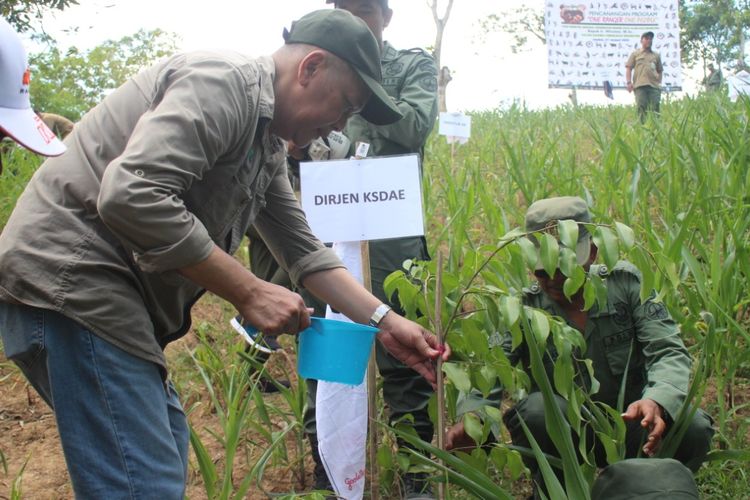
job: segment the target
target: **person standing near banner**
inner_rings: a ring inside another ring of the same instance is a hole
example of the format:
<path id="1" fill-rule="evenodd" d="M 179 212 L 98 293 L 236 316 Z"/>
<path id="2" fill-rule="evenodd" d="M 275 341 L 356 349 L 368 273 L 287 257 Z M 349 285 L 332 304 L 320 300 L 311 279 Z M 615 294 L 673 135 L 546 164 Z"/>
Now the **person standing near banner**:
<path id="1" fill-rule="evenodd" d="M 641 122 L 645 122 L 646 114 L 650 111 L 659 112 L 661 91 L 661 85 L 663 74 L 663 68 L 660 55 L 652 49 L 654 33 L 650 31 L 643 33 L 640 39 L 641 48 L 634 51 L 626 62 L 626 78 L 628 92 L 634 92 L 639 115 Z"/>
<path id="2" fill-rule="evenodd" d="M 325 0 L 337 9 L 345 10 L 365 21 L 381 45 L 381 62 L 383 74 L 383 86 L 405 117 L 391 125 L 379 126 L 369 123 L 360 116 L 352 116 L 343 132 L 350 139 L 352 155 L 360 142 L 370 144 L 369 156 L 382 156 L 415 153 L 423 153 L 424 146 L 436 120 L 438 111 L 437 90 L 437 67 L 432 57 L 422 49 L 399 50 L 383 39 L 383 32 L 394 14 L 387 0 Z M 376 345 L 376 357 L 379 370 L 383 378 L 383 397 L 390 410 L 390 421 L 395 423 L 407 415 L 412 415 L 415 429 L 422 439 L 428 442 L 432 440 L 434 430 L 427 411 L 427 403 L 433 392 L 432 387 L 418 374 L 391 356 L 378 341 Z M 401 308 L 396 300 L 390 301 L 383 288 L 385 278 L 394 271 L 401 269 L 406 259 L 429 259 L 425 240 L 422 236 L 375 241 L 370 243 L 372 293 L 401 313 Z M 305 414 L 305 430 L 310 439 L 316 463 L 315 472 L 316 487 L 331 489 L 317 450 L 317 440 L 315 420 L 316 381 L 308 381 L 308 408 Z M 406 473 L 403 479 L 403 490 L 407 498 L 432 498 L 429 487 L 423 474 Z"/>
<path id="3" fill-rule="evenodd" d="M 708 66 L 709 74 L 703 79 L 702 83 L 705 87 L 707 91 L 712 92 L 718 92 L 721 88 L 723 81 L 723 76 L 722 72 L 720 68 L 715 68 L 712 62 Z"/>

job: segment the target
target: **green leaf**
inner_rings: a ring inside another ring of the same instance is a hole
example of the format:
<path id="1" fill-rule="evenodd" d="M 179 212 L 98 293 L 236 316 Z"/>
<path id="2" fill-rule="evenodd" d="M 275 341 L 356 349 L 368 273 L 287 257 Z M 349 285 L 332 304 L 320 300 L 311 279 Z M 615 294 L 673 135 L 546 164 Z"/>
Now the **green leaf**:
<path id="1" fill-rule="evenodd" d="M 560 253 L 560 258 L 559 267 L 562 272 L 565 276 L 569 277 L 575 272 L 576 266 L 578 268 L 577 257 L 574 251 L 566 247 L 562 247 Z"/>
<path id="2" fill-rule="evenodd" d="M 465 393 L 469 393 L 471 390 L 471 385 L 470 378 L 465 368 L 453 363 L 447 362 L 442 364 L 443 370 L 448 378 L 458 390 Z"/>
<path id="3" fill-rule="evenodd" d="M 595 303 L 596 299 L 596 291 L 594 286 L 589 279 L 584 284 L 584 310 L 587 311 L 591 309 Z"/>
<path id="4" fill-rule="evenodd" d="M 594 232 L 593 237 L 594 241 L 605 264 L 611 269 L 616 265 L 619 258 L 619 250 L 618 241 L 613 232 L 608 227 L 598 226 Z"/>
<path id="5" fill-rule="evenodd" d="M 501 423 L 503 415 L 500 409 L 493 406 L 484 405 L 484 410 L 488 418 L 494 422 Z"/>
<path id="6" fill-rule="evenodd" d="M 528 309 L 530 312 L 530 321 L 534 336 L 539 344 L 539 345 L 543 346 L 545 345 L 550 332 L 550 325 L 546 314 L 540 310 L 532 309 Z"/>
<path id="7" fill-rule="evenodd" d="M 520 248 L 526 264 L 529 269 L 534 270 L 537 264 L 538 258 L 538 254 L 537 249 L 530 239 L 526 238 L 517 238 L 516 243 Z"/>
<path id="8" fill-rule="evenodd" d="M 553 377 L 555 387 L 560 395 L 562 395 L 565 399 L 569 399 L 569 395 L 573 382 L 574 374 L 573 361 L 569 343 L 563 342 L 558 348 L 558 355 L 554 362 Z"/>
<path id="9" fill-rule="evenodd" d="M 510 471 L 511 479 L 515 481 L 520 478 L 525 468 L 521 455 L 521 454 L 514 450 L 510 450 L 507 454 L 508 471 Z"/>
<path id="10" fill-rule="evenodd" d="M 560 252 L 557 240 L 551 235 L 547 233 L 541 234 L 540 256 L 544 269 L 549 276 L 554 276 L 558 267 L 559 257 Z"/>
<path id="11" fill-rule="evenodd" d="M 472 438 L 476 443 L 482 443 L 483 432 L 481 420 L 477 416 L 472 413 L 466 413 L 463 417 L 464 428 L 468 436 Z"/>
<path id="12" fill-rule="evenodd" d="M 633 230 L 628 226 L 619 222 L 615 222 L 615 228 L 620 242 L 626 251 L 630 250 L 634 247 L 635 243 L 635 238 Z"/>
<path id="13" fill-rule="evenodd" d="M 558 232 L 560 237 L 560 241 L 569 249 L 574 250 L 577 245 L 579 230 L 578 224 L 576 221 L 567 219 L 568 220 L 562 220 L 558 222 Z"/>
<path id="14" fill-rule="evenodd" d="M 500 301 L 500 305 L 499 309 L 505 323 L 505 328 L 508 330 L 512 329 L 517 323 L 519 319 L 522 305 L 518 297 L 512 296 L 503 296 Z"/>
<path id="15" fill-rule="evenodd" d="M 586 280 L 586 274 L 584 270 L 581 266 L 576 266 L 572 276 L 566 279 L 563 286 L 563 291 L 565 296 L 570 300 L 573 295 L 583 286 Z"/>
<path id="16" fill-rule="evenodd" d="M 589 272 L 589 283 L 591 283 L 596 295 L 596 300 L 600 311 L 603 311 L 607 309 L 608 297 L 608 291 L 601 278 L 596 274 Z"/>

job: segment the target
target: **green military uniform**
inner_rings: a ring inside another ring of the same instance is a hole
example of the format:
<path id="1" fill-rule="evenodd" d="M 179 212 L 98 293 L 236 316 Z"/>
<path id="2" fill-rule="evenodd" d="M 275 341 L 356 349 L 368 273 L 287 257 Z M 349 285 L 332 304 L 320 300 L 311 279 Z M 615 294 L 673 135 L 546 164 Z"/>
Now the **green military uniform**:
<path id="1" fill-rule="evenodd" d="M 712 69 L 709 75 L 705 78 L 703 82 L 705 86 L 708 91 L 716 91 L 720 90 L 723 81 L 723 77 L 722 73 L 720 69 Z"/>
<path id="2" fill-rule="evenodd" d="M 647 112 L 652 111 L 659 112 L 660 105 L 661 85 L 663 70 L 662 62 L 659 54 L 652 50 L 645 50 L 642 48 L 633 52 L 626 63 L 626 67 L 632 68 L 633 73 L 632 80 L 638 112 L 643 122 Z"/>
<path id="3" fill-rule="evenodd" d="M 625 408 L 632 402 L 642 399 L 652 399 L 663 408 L 668 427 L 684 403 L 689 383 L 691 360 L 679 334 L 679 330 L 664 305 L 649 299 L 642 304 L 640 300 L 640 273 L 631 263 L 621 261 L 609 273 L 605 266 L 591 266 L 594 272 L 605 278 L 608 295 L 606 309 L 600 310 L 596 304 L 589 311 L 584 334 L 587 346 L 586 358 L 592 360 L 594 375 L 600 383 L 600 389 L 592 398 L 615 408 L 623 376 L 627 378 L 625 396 Z M 515 445 L 529 446 L 518 418 L 520 414 L 545 453 L 557 454 L 545 428 L 543 400 L 540 392 L 532 390 L 531 394 L 506 413 L 505 421 Z M 713 433 L 711 418 L 699 409 L 674 457 L 695 471 L 700 465 L 708 451 Z M 523 301 L 525 305 L 545 310 L 551 315 L 566 318 L 562 308 L 542 291 L 537 283 L 524 290 Z M 638 422 L 627 422 L 626 457 L 637 456 L 643 437 L 643 431 Z M 507 334 L 503 341 L 503 348 L 512 363 L 520 361 L 527 362 L 528 357 L 523 345 L 511 352 L 511 338 Z M 564 410 L 565 400 L 558 397 L 558 403 Z M 628 358 L 632 345 L 632 355 L 628 366 Z M 602 456 L 596 459 L 605 465 Z M 587 384 L 589 380 L 578 381 Z"/>
<path id="4" fill-rule="evenodd" d="M 370 156 L 385 156 L 422 152 L 437 117 L 437 68 L 433 58 L 422 49 L 398 50 L 385 41 L 381 59 L 383 78 L 383 86 L 388 94 L 393 97 L 405 118 L 390 126 L 373 126 L 358 116 L 351 117 L 343 133 L 351 140 L 352 154 L 358 142 L 370 143 Z M 377 343 L 376 353 L 377 363 L 383 379 L 383 397 L 389 408 L 392 422 L 410 413 L 414 416 L 416 430 L 425 441 L 431 441 L 434 432 L 427 411 L 427 403 L 432 393 L 432 389 L 425 379 L 387 353 L 381 344 Z M 406 259 L 429 259 L 424 237 L 409 237 L 370 242 L 372 293 L 402 314 L 399 305 L 388 300 L 383 289 L 384 280 L 392 272 L 401 268 Z M 308 410 L 305 416 L 305 430 L 309 433 L 315 433 L 314 392 L 315 382 L 309 384 Z"/>

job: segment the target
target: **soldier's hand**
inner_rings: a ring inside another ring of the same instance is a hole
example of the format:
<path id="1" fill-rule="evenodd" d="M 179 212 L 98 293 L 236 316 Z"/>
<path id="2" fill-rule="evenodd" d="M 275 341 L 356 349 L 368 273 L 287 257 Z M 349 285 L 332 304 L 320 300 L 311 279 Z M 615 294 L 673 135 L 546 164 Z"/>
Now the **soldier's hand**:
<path id="1" fill-rule="evenodd" d="M 653 456 L 660 442 L 666 427 L 662 407 L 652 399 L 643 399 L 634 402 L 629 405 L 625 413 L 622 414 L 623 419 L 627 421 L 634 421 L 641 418 L 640 424 L 643 428 L 649 430 L 647 441 L 643 448 L 643 452 L 649 457 Z"/>
<path id="2" fill-rule="evenodd" d="M 627 83 L 627 88 L 628 92 L 632 92 L 634 88 L 632 83 L 628 82 L 630 83 Z"/>
<path id="3" fill-rule="evenodd" d="M 446 450 L 469 451 L 477 446 L 476 442 L 466 433 L 463 422 L 459 422 L 451 427 L 446 433 L 445 446 Z"/>
<path id="4" fill-rule="evenodd" d="M 246 322 L 265 334 L 272 335 L 278 335 L 283 333 L 296 334 L 310 326 L 310 311 L 306 306 L 301 296 L 283 287 L 258 279 L 256 285 L 247 300 L 240 304 L 235 304 L 239 312 Z"/>

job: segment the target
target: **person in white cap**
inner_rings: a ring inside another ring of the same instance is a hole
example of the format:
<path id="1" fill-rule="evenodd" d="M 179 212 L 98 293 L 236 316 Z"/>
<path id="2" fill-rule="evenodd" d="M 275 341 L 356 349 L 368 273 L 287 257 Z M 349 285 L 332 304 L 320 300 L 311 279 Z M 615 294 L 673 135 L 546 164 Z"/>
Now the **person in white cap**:
<path id="1" fill-rule="evenodd" d="M 0 140 L 8 137 L 35 153 L 45 156 L 58 156 L 65 152 L 66 148 L 63 144 L 34 111 L 31 106 L 29 92 L 31 74 L 29 69 L 27 55 L 23 47 L 20 37 L 5 19 L 0 18 Z M 2 171 L 2 161 L 0 156 L 0 174 Z"/>

